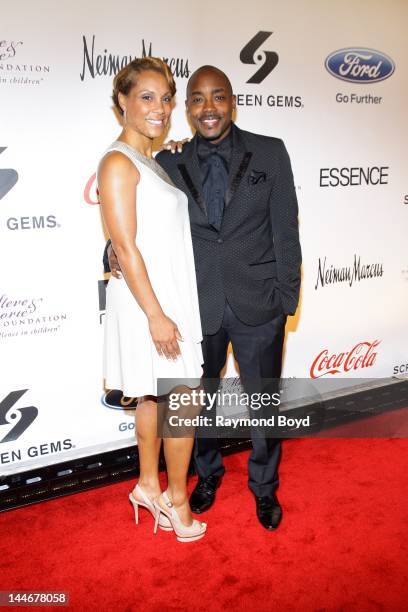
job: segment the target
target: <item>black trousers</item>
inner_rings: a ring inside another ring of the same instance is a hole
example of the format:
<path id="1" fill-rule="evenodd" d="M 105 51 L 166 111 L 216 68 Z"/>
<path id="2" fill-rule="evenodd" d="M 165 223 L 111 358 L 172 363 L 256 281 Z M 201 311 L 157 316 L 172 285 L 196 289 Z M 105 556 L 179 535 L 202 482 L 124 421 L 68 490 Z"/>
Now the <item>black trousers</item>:
<path id="1" fill-rule="evenodd" d="M 204 335 L 203 341 L 204 369 L 203 377 L 206 390 L 215 393 L 220 383 L 220 373 L 226 362 L 228 345 L 230 341 L 239 366 L 241 382 L 246 392 L 251 393 L 261 379 L 279 379 L 281 375 L 283 347 L 286 315 L 278 315 L 268 322 L 258 326 L 250 326 L 243 323 L 237 318 L 228 303 L 226 303 L 222 324 L 219 330 L 214 335 Z M 269 437 L 251 428 L 252 449 L 248 464 L 248 486 L 256 496 L 270 496 L 278 485 L 278 469 L 281 453 L 281 444 L 279 439 Z M 198 476 L 203 478 L 213 475 L 221 476 L 225 470 L 216 437 L 205 438 L 198 429 L 194 449 L 194 459 Z"/>

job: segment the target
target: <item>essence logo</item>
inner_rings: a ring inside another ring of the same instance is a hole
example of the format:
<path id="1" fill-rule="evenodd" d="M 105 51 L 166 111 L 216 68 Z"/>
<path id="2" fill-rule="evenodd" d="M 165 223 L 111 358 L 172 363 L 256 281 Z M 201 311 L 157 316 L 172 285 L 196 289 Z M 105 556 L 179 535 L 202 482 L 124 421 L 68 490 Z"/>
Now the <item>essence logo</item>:
<path id="1" fill-rule="evenodd" d="M 365 185 L 369 186 L 386 185 L 389 181 L 389 166 L 382 167 L 364 167 L 320 168 L 320 187 L 339 187 L 358 186 Z"/>
<path id="2" fill-rule="evenodd" d="M 0 200 L 14 187 L 18 180 L 18 174 L 16 170 L 12 169 L 0 169 Z M 5 151 L 6 147 L 0 147 L 0 154 Z"/>
<path id="3" fill-rule="evenodd" d="M 248 83 L 252 83 L 259 84 L 271 73 L 278 63 L 279 57 L 276 52 L 268 51 L 263 50 L 255 56 L 256 53 L 261 45 L 271 36 L 272 32 L 260 31 L 244 46 L 240 53 L 240 59 L 243 64 L 255 64 L 264 60 L 264 62 L 261 66 L 247 82 Z"/>
<path id="4" fill-rule="evenodd" d="M 33 406 L 27 406 L 19 408 L 15 408 L 14 406 L 18 401 L 27 391 L 27 389 L 24 390 L 14 391 L 8 394 L 4 400 L 0 404 L 0 425 L 12 425 L 12 427 L 3 439 L 0 440 L 0 443 L 3 443 L 13 441 L 20 437 L 24 432 L 32 423 L 38 415 L 38 409 Z"/>

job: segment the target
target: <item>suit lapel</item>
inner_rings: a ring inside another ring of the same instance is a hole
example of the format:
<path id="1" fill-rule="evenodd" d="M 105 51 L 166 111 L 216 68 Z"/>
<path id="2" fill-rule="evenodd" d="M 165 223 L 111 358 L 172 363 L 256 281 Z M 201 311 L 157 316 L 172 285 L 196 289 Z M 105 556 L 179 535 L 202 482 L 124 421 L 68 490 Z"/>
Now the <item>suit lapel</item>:
<path id="1" fill-rule="evenodd" d="M 233 143 L 232 156 L 229 177 L 229 187 L 226 196 L 226 206 L 228 206 L 236 192 L 241 181 L 247 169 L 253 154 L 252 152 L 246 150 L 245 144 L 241 135 L 241 131 L 233 124 L 232 128 L 233 130 Z"/>
<path id="2" fill-rule="evenodd" d="M 182 178 L 193 198 L 204 214 L 207 216 L 207 211 L 202 192 L 202 181 L 200 168 L 196 150 L 197 144 L 197 137 L 195 136 L 191 142 L 192 148 L 191 154 L 185 157 L 184 162 L 177 165 Z"/>
<path id="3" fill-rule="evenodd" d="M 248 167 L 253 154 L 251 151 L 247 151 L 240 130 L 233 123 L 233 145 L 231 162 L 229 176 L 229 186 L 227 191 L 225 203 L 227 207 L 235 194 L 244 175 Z M 196 149 L 197 145 L 197 137 L 195 136 L 191 142 L 192 148 L 191 154 L 185 157 L 184 162 L 177 165 L 182 178 L 193 198 L 203 212 L 207 217 L 207 211 L 202 192 L 202 178 Z"/>

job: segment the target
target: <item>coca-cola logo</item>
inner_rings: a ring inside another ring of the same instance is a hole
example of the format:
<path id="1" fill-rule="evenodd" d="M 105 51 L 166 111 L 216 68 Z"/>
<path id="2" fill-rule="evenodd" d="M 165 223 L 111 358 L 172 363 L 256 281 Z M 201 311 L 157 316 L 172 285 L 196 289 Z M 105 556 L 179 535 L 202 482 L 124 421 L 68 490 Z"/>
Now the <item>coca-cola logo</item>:
<path id="1" fill-rule="evenodd" d="M 375 349 L 380 343 L 379 339 L 371 342 L 361 342 L 355 345 L 351 350 L 346 352 L 334 353 L 330 355 L 328 349 L 322 350 L 314 360 L 310 369 L 310 376 L 314 379 L 322 377 L 327 375 L 346 374 L 351 371 L 368 367 L 372 367 L 375 363 L 377 355 Z"/>
<path id="2" fill-rule="evenodd" d="M 99 193 L 97 188 L 96 179 L 96 173 L 93 173 L 86 183 L 84 190 L 84 199 L 87 204 L 94 205 L 99 204 L 99 200 L 98 197 Z"/>

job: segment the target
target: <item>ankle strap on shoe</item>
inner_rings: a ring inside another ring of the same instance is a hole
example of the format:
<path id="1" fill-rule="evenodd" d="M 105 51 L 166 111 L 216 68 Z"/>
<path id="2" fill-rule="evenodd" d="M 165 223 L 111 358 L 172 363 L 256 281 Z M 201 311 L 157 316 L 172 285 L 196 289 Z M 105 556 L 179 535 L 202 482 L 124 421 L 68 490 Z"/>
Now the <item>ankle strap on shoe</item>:
<path id="1" fill-rule="evenodd" d="M 173 506 L 173 504 L 169 498 L 166 492 L 163 492 L 162 495 L 162 497 L 166 505 L 170 508 L 174 507 Z"/>

